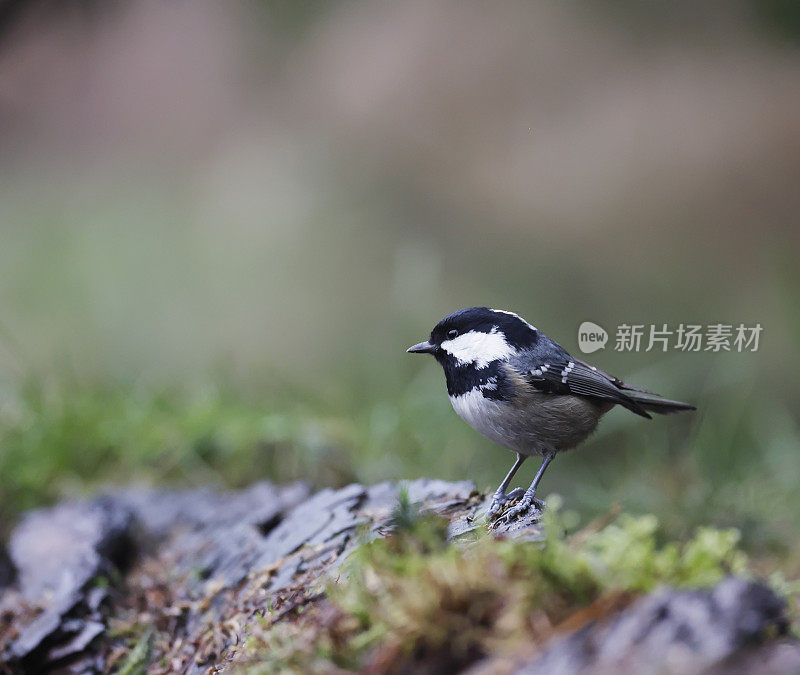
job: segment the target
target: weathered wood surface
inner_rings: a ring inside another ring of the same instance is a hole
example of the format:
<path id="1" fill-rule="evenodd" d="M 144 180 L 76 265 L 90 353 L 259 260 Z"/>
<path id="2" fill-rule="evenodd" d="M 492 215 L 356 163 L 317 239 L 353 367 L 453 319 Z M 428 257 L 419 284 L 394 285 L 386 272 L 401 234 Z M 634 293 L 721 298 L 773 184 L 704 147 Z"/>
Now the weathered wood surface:
<path id="1" fill-rule="evenodd" d="M 125 631 L 153 629 L 154 650 L 165 672 L 204 672 L 225 664 L 245 637 L 248 622 L 267 608 L 286 613 L 318 597 L 326 582 L 358 543 L 384 534 L 398 499 L 398 485 L 383 483 L 369 487 L 356 484 L 311 494 L 304 484 L 280 486 L 260 482 L 243 491 L 122 489 L 91 501 L 73 501 L 28 513 L 13 531 L 5 554 L 0 548 L 0 671 L 39 672 L 69 666 L 69 672 L 105 672 L 122 656 Z M 779 635 L 786 624 L 782 602 L 764 586 L 732 578 L 708 592 L 662 591 L 638 601 L 611 620 L 588 627 L 556 643 L 530 663 L 490 660 L 472 667 L 473 672 L 544 673 L 648 671 L 667 664 L 667 672 L 791 672 L 800 670 L 800 645 L 786 638 L 752 648 L 753 637 L 771 631 Z M 488 499 L 469 483 L 420 479 L 405 484 L 410 501 L 449 518 L 451 537 L 461 537 L 482 526 Z M 543 535 L 534 516 L 496 530 L 497 536 L 514 536 L 534 541 Z"/>

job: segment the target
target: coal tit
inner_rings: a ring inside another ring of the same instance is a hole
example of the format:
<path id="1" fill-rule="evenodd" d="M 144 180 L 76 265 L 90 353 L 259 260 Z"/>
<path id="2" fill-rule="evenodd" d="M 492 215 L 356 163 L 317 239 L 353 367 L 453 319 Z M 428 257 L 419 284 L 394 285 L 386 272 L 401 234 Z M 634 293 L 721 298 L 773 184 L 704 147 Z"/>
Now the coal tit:
<path id="1" fill-rule="evenodd" d="M 546 469 L 557 453 L 577 446 L 594 431 L 600 418 L 616 404 L 648 419 L 651 412 L 663 414 L 696 409 L 689 404 L 660 398 L 651 392 L 634 387 L 575 357 L 515 313 L 483 307 L 474 307 L 457 311 L 440 321 L 433 329 L 428 340 L 410 347 L 407 352 L 432 354 L 444 369 L 449 397 L 455 411 L 478 432 L 516 453 L 516 461 L 494 494 L 488 516 L 494 519 L 511 499 L 521 499 L 503 515 L 510 521 L 533 506 L 540 510 L 543 504 L 535 499 L 536 489 Z M 543 460 L 528 490 L 518 489 L 505 493 L 511 480 L 526 458 L 534 455 L 542 456 Z"/>

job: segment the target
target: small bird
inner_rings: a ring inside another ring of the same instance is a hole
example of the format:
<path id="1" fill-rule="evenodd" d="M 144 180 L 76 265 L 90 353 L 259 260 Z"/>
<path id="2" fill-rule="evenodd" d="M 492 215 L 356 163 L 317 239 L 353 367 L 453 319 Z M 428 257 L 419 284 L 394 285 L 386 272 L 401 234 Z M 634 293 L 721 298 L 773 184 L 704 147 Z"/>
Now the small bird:
<path id="1" fill-rule="evenodd" d="M 561 346 L 513 312 L 482 307 L 472 307 L 454 312 L 439 322 L 426 340 L 409 348 L 406 352 L 432 354 L 444 369 L 449 397 L 453 407 L 460 417 L 481 434 L 516 453 L 516 461 L 494 494 L 488 513 L 490 519 L 495 519 L 510 500 L 520 500 L 502 516 L 510 522 L 533 506 L 542 509 L 544 504 L 535 498 L 536 489 L 547 467 L 558 453 L 576 447 L 594 431 L 600 418 L 615 405 L 620 405 L 641 416 L 650 419 L 650 412 L 665 414 L 696 409 L 692 405 L 659 397 L 651 392 L 633 386 L 571 355 Z M 506 494 L 508 486 L 525 459 L 534 455 L 544 458 L 532 483 L 525 492 L 520 487 Z"/>

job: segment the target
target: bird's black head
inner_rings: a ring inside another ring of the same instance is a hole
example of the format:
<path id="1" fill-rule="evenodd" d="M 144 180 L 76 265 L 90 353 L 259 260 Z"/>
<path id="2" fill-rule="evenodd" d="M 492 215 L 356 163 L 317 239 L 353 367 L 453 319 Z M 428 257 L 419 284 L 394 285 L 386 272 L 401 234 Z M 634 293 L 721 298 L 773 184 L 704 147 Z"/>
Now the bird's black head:
<path id="1" fill-rule="evenodd" d="M 485 307 L 474 307 L 456 311 L 443 319 L 433 329 L 428 340 L 406 350 L 412 353 L 431 353 L 444 365 L 451 364 L 462 366 L 472 365 L 478 368 L 484 368 L 491 362 L 508 358 L 520 350 L 532 347 L 538 341 L 538 331 L 530 324 L 514 313 Z"/>

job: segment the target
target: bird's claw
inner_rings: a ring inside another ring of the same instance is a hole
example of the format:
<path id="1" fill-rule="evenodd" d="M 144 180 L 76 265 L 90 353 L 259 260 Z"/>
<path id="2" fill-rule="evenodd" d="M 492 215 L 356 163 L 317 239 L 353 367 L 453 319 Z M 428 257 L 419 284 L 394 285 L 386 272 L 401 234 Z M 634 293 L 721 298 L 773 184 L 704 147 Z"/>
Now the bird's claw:
<path id="1" fill-rule="evenodd" d="M 507 503 L 516 499 L 524 495 L 524 488 L 517 488 L 507 493 L 495 493 L 488 511 L 488 517 L 490 521 L 498 517 Z"/>
<path id="2" fill-rule="evenodd" d="M 541 512 L 544 510 L 545 504 L 544 502 L 535 498 L 524 495 L 520 501 L 504 512 L 500 520 L 501 520 L 507 524 L 509 524 L 525 513 L 533 506 L 536 511 Z"/>

